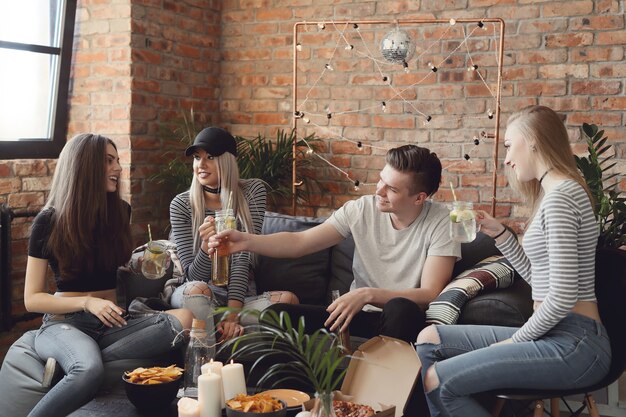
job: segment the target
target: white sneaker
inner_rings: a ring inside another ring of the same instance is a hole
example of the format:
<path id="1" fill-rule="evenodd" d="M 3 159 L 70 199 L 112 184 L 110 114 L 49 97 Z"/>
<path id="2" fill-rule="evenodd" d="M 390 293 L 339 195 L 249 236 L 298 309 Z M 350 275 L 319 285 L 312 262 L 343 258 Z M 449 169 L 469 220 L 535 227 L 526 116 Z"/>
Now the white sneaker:
<path id="1" fill-rule="evenodd" d="M 42 382 L 42 387 L 47 388 L 51 386 L 56 373 L 61 368 L 57 366 L 57 362 L 53 357 L 49 357 L 46 362 L 43 375 Z"/>

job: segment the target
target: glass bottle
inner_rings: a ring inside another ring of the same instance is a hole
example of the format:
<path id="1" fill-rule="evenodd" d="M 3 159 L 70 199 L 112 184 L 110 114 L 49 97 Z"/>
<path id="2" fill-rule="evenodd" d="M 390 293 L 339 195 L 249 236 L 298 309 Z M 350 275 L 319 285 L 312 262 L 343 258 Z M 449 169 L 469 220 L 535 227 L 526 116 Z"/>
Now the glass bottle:
<path id="1" fill-rule="evenodd" d="M 340 328 L 335 330 L 335 333 L 340 343 L 340 347 L 342 350 L 345 355 L 351 354 L 351 346 L 349 328 L 346 326 L 345 330 Z M 341 295 L 339 290 L 331 290 L 331 299 L 333 302 L 338 299 Z"/>
<path id="2" fill-rule="evenodd" d="M 183 392 L 183 396 L 197 398 L 198 394 L 198 376 L 201 375 L 201 366 L 214 356 L 214 347 L 210 345 L 207 337 L 207 333 L 205 329 L 205 320 L 193 319 L 189 342 L 185 354 L 185 366 Z"/>
<path id="3" fill-rule="evenodd" d="M 212 269 L 211 273 L 212 283 L 217 286 L 228 286 L 229 276 L 230 258 L 225 248 L 220 246 L 213 252 L 212 261 Z M 215 211 L 215 229 L 216 233 L 236 228 L 236 221 L 233 209 L 225 209 Z"/>

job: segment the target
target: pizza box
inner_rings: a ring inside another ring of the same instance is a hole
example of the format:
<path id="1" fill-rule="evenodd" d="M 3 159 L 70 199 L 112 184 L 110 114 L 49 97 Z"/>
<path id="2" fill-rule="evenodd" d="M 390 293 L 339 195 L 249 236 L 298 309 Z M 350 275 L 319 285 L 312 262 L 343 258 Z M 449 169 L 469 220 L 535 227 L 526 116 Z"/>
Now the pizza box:
<path id="1" fill-rule="evenodd" d="M 385 336 L 377 336 L 362 344 L 351 356 L 347 372 L 340 391 L 336 391 L 334 399 L 345 400 L 360 404 L 368 405 L 374 409 L 377 417 L 401 417 L 417 380 L 421 366 L 416 352 L 412 345 L 401 340 Z M 304 410 L 311 410 L 316 400 L 312 399 L 303 404 Z"/>

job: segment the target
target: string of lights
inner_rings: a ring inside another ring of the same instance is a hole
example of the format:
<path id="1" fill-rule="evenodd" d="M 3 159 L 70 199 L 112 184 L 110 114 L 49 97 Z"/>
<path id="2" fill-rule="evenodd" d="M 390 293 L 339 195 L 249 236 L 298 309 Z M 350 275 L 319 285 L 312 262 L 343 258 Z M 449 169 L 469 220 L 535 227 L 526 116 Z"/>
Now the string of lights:
<path id="1" fill-rule="evenodd" d="M 367 148 L 385 151 L 391 147 L 379 146 L 360 139 L 349 138 L 343 131 L 339 132 L 331 128 L 333 119 L 348 115 L 361 114 L 387 114 L 390 103 L 404 107 L 403 113 L 420 117 L 425 128 L 434 121 L 441 123 L 466 120 L 490 120 L 494 118 L 493 108 L 498 108 L 499 96 L 499 78 L 497 87 L 491 86 L 485 72 L 474 58 L 468 41 L 475 36 L 477 31 L 486 32 L 490 25 L 493 29 L 491 40 L 495 45 L 497 38 L 496 24 L 479 20 L 466 31 L 465 23 L 461 25 L 461 41 L 439 59 L 431 59 L 424 64 L 425 58 L 440 43 L 449 36 L 451 29 L 458 23 L 456 19 L 450 19 L 444 30 L 412 59 L 412 55 L 415 49 L 408 34 L 401 30 L 397 20 L 395 30 L 387 34 L 381 46 L 384 59 L 380 59 L 378 54 L 373 53 L 358 23 L 343 22 L 340 24 L 334 21 L 317 23 L 318 32 L 327 31 L 331 26 L 337 36 L 328 52 L 328 58 L 324 59 L 319 75 L 309 86 L 302 101 L 296 104 L 293 117 L 312 128 L 331 141 L 342 141 L 354 144 L 355 150 L 362 151 Z M 487 109 L 479 114 L 433 114 L 421 107 L 417 100 L 405 95 L 428 80 L 430 84 L 436 84 L 437 73 L 458 69 L 449 64 L 461 48 L 465 48 L 466 71 L 482 83 L 488 94 L 487 102 L 492 102 Z M 334 61 L 343 53 L 354 59 L 358 58 L 365 59 L 372 63 L 375 75 L 382 83 L 375 86 L 388 88 L 391 92 L 382 100 L 371 100 L 371 104 L 361 104 L 355 108 L 333 108 L 333 100 L 328 99 L 321 112 L 317 103 L 324 100 L 315 96 L 314 92 L 329 73 L 341 71 Z M 471 163 L 481 144 L 488 142 L 493 136 L 481 131 L 470 135 L 471 139 L 462 140 L 461 145 L 472 147 L 463 149 L 461 158 L 451 164 L 446 164 L 444 170 L 450 170 L 462 164 Z M 315 156 L 334 169 L 354 185 L 354 190 L 358 191 L 360 186 L 371 186 L 376 185 L 357 178 L 332 162 L 301 137 L 307 148 L 307 154 Z M 399 64 L 405 74 L 413 73 L 419 75 L 416 81 L 400 88 L 394 84 L 394 73 L 398 71 Z M 296 54 L 303 52 L 307 45 L 297 41 L 296 46 Z M 347 32 L 353 30 L 353 39 L 348 39 Z M 500 60 L 496 50 L 495 61 L 499 67 Z M 412 70 L 411 62 L 415 62 L 416 71 Z M 385 52 L 385 47 L 390 45 L 392 49 Z M 310 33 L 306 24 L 305 31 Z M 389 39 L 391 34 L 396 39 Z"/>

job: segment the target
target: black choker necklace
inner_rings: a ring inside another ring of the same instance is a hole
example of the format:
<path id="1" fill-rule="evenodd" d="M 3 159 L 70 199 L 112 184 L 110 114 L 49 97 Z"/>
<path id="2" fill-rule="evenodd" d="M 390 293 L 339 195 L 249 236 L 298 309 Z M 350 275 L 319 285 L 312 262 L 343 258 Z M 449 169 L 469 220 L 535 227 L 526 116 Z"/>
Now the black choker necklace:
<path id="1" fill-rule="evenodd" d="M 214 188 L 208 187 L 210 186 L 203 185 L 202 187 L 204 191 L 205 191 L 212 194 L 219 194 L 221 191 L 221 187 Z"/>
<path id="2" fill-rule="evenodd" d="M 540 177 L 539 182 L 540 186 L 542 183 L 542 182 L 546 176 L 552 169 L 551 168 L 547 170 L 546 170 L 542 176 Z"/>

